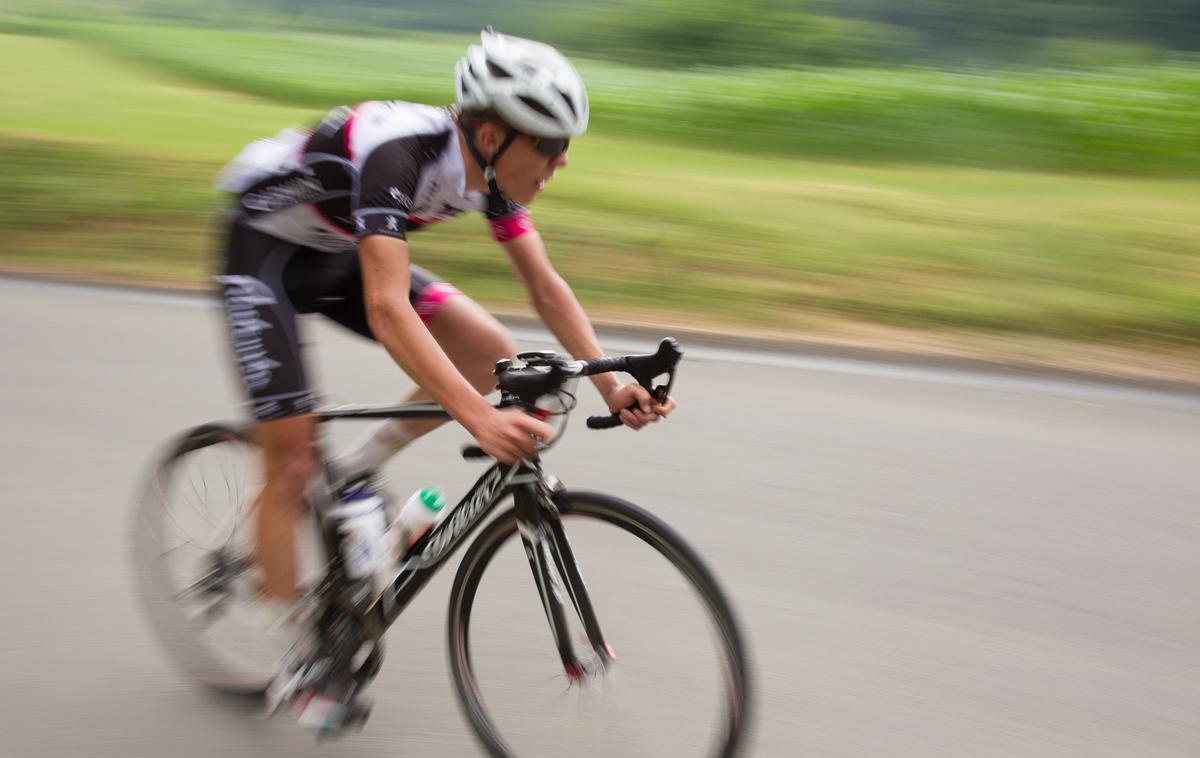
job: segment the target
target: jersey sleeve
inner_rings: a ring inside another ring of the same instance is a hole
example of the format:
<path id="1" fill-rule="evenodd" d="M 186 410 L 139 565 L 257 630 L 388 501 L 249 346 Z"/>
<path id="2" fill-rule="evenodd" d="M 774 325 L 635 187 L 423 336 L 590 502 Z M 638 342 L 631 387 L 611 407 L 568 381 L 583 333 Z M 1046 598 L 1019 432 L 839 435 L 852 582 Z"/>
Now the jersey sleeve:
<path id="1" fill-rule="evenodd" d="M 368 155 L 361 170 L 357 205 L 352 212 L 358 239 L 374 234 L 380 234 L 406 240 L 408 221 L 419 179 L 423 148 L 418 138 L 404 137 L 383 143 Z"/>
<path id="2" fill-rule="evenodd" d="M 489 196 L 488 207 L 485 213 L 490 226 L 493 238 L 498 242 L 507 242 L 535 230 L 528 211 L 525 207 L 513 201 L 504 194 L 497 197 Z"/>

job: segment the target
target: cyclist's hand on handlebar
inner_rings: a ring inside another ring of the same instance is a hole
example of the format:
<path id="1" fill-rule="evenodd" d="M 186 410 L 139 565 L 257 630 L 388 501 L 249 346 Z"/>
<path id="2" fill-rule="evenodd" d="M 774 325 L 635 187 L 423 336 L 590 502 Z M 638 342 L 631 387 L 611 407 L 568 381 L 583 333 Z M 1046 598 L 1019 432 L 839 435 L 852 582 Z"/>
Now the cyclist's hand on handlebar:
<path id="1" fill-rule="evenodd" d="M 637 430 L 666 416 L 675 409 L 677 404 L 673 398 L 669 397 L 661 403 L 654 399 L 648 391 L 636 382 L 622 386 L 604 398 L 610 412 L 619 413 L 620 420 L 628 427 Z"/>
<path id="2" fill-rule="evenodd" d="M 485 453 L 503 463 L 511 464 L 522 458 L 533 459 L 537 456 L 536 439 L 546 442 L 551 441 L 555 435 L 553 427 L 528 415 L 519 409 L 507 409 L 503 411 L 493 409 L 483 419 L 468 430 Z"/>

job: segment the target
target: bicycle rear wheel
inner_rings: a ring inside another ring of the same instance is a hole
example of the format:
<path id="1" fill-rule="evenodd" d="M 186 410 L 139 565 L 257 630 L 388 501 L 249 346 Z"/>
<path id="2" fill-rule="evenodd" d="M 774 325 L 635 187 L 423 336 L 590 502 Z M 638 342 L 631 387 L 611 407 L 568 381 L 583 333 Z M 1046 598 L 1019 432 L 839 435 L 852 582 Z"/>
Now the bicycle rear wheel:
<path id="1" fill-rule="evenodd" d="M 261 693 L 272 679 L 279 654 L 278 645 L 268 638 L 253 605 L 261 598 L 261 579 L 252 562 L 254 539 L 252 519 L 253 505 L 262 485 L 259 450 L 239 426 L 205 425 L 186 432 L 164 455 L 149 478 L 135 513 L 132 545 L 138 591 L 153 631 L 173 661 L 199 682 L 225 692 L 250 695 Z M 297 544 L 301 578 L 319 564 L 319 541 L 310 518 Z"/>
<path id="2" fill-rule="evenodd" d="M 490 755 L 504 758 L 572 755 L 728 758 L 736 754 L 746 728 L 749 676 L 742 637 L 725 595 L 698 555 L 667 524 L 632 504 L 603 495 L 569 491 L 554 497 L 570 545 L 561 550 L 552 544 L 555 562 L 572 555 L 605 641 L 617 658 L 608 662 L 592 653 L 570 586 L 572 570 L 554 571 L 550 596 L 571 617 L 572 641 L 588 674 L 581 679 L 565 675 L 544 608 L 530 580 L 530 561 L 519 537 L 515 510 L 502 514 L 469 546 L 452 587 L 448 624 L 451 673 L 471 725 Z M 545 519 L 559 518 L 547 510 Z"/>

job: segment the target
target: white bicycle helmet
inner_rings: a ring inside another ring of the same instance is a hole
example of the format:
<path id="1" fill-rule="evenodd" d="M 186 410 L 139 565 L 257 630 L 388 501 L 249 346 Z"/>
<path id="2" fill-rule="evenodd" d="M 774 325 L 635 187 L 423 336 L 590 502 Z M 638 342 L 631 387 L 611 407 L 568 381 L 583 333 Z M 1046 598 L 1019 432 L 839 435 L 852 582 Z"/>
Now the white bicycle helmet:
<path id="1" fill-rule="evenodd" d="M 525 39 L 499 34 L 487 26 L 481 34 L 482 45 L 470 45 L 466 55 L 456 66 L 456 89 L 459 108 L 464 114 L 492 110 L 513 128 L 535 136 L 557 138 L 578 137 L 586 131 L 589 113 L 587 96 L 581 77 L 567 59 L 551 46 Z"/>

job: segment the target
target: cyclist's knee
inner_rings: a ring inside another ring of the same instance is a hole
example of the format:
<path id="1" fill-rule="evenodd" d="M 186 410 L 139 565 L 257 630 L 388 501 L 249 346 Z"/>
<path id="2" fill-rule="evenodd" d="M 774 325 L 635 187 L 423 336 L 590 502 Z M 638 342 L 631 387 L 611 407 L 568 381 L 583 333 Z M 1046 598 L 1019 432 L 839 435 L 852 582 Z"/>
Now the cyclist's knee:
<path id="1" fill-rule="evenodd" d="M 267 476 L 269 481 L 279 490 L 285 492 L 290 496 L 300 497 L 315 471 L 316 463 L 314 453 L 310 450 L 291 453 L 276 459 L 268 469 Z"/>
<path id="2" fill-rule="evenodd" d="M 497 361 L 515 356 L 516 346 L 511 334 L 498 322 L 492 321 L 481 326 L 472 342 L 474 352 L 473 365 L 467 377 L 481 392 L 489 391 L 495 387 L 494 366 Z"/>
<path id="3" fill-rule="evenodd" d="M 515 341 L 507 329 L 497 322 L 493 322 L 482 330 L 478 344 L 480 353 L 487 368 L 491 370 L 496 361 L 515 356 L 516 352 L 516 346 Z"/>

